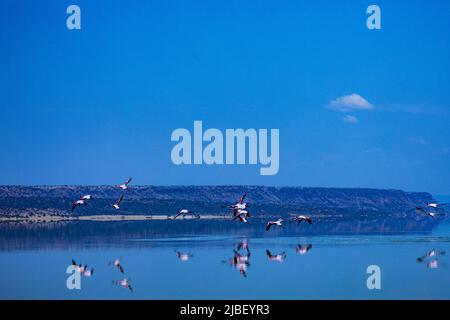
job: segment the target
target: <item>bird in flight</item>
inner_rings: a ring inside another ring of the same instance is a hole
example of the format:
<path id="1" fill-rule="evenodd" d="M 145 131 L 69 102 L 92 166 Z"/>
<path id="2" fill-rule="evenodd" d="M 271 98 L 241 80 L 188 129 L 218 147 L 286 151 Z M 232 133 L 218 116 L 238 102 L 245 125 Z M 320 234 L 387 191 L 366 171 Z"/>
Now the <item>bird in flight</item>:
<path id="1" fill-rule="evenodd" d="M 128 188 L 128 184 L 131 182 L 132 178 L 131 176 L 127 181 L 117 186 L 119 187 L 119 188 L 123 190 L 127 190 Z"/>
<path id="2" fill-rule="evenodd" d="M 293 222 L 297 221 L 297 226 L 303 221 L 305 221 L 309 223 L 307 224 L 312 224 L 312 219 L 308 216 L 303 215 L 299 215 L 297 216 L 292 220 Z"/>
<path id="3" fill-rule="evenodd" d="M 87 204 L 88 201 L 93 199 L 93 197 L 92 196 L 88 194 L 89 195 L 84 195 L 79 198 L 79 200 L 73 202 L 72 205 L 72 211 L 74 211 L 78 206 L 82 206 Z"/>
<path id="4" fill-rule="evenodd" d="M 236 211 L 236 212 L 234 216 L 233 221 L 237 219 L 240 216 L 244 216 L 246 218 L 251 217 L 251 215 L 249 211 L 245 209 L 239 209 L 237 210 Z"/>
<path id="5" fill-rule="evenodd" d="M 416 207 L 416 211 L 424 214 L 433 218 L 437 217 L 438 216 L 444 216 L 447 214 L 443 213 L 439 213 L 433 212 L 428 211 L 421 207 Z"/>
<path id="6" fill-rule="evenodd" d="M 226 206 L 221 206 L 232 210 L 233 214 L 233 217 L 235 217 L 238 215 L 238 211 L 241 210 L 247 210 L 247 209 L 249 206 L 249 204 L 245 202 L 244 201 L 247 195 L 247 193 L 245 193 L 245 194 L 241 196 L 238 202 L 232 205 Z"/>
<path id="7" fill-rule="evenodd" d="M 448 204 L 446 203 L 441 204 L 435 203 L 430 203 L 426 206 L 430 207 L 435 208 L 435 209 L 440 207 L 445 206 Z"/>
<path id="8" fill-rule="evenodd" d="M 273 226 L 284 227 L 284 220 L 280 218 L 281 219 L 279 219 L 275 221 L 268 221 L 266 225 L 266 231 L 267 231 Z"/>
<path id="9" fill-rule="evenodd" d="M 182 209 L 177 212 L 177 214 L 171 219 L 175 219 L 180 216 L 183 216 L 183 218 L 188 215 L 193 215 L 197 217 L 199 219 L 201 218 L 200 215 L 197 214 L 192 211 L 191 211 L 187 209 Z"/>
<path id="10" fill-rule="evenodd" d="M 248 224 L 250 224 L 250 223 L 247 219 L 248 216 L 249 218 L 249 215 L 247 211 L 243 212 L 242 212 L 236 215 L 233 219 L 233 221 L 238 220 L 241 222 Z"/>
<path id="11" fill-rule="evenodd" d="M 117 210 L 121 209 L 120 208 L 120 205 L 124 197 L 123 195 L 118 199 L 117 199 L 115 203 L 111 206 Z"/>
<path id="12" fill-rule="evenodd" d="M 78 200 L 73 202 L 72 205 L 72 211 L 74 211 L 77 207 L 82 206 L 86 204 L 86 200 L 82 199 L 80 199 Z"/>

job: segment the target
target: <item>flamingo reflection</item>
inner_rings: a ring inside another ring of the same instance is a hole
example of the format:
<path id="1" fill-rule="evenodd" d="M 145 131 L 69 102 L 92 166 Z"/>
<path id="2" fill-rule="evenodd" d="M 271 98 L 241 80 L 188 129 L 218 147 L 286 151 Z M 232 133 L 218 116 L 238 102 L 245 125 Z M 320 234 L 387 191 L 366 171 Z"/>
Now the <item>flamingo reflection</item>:
<path id="1" fill-rule="evenodd" d="M 247 277 L 247 273 L 248 269 L 250 266 L 250 259 L 251 253 L 248 244 L 246 240 L 239 242 L 233 250 L 234 254 L 233 258 L 228 259 L 229 264 L 237 270 L 238 270 L 241 276 L 246 277 Z"/>
<path id="2" fill-rule="evenodd" d="M 94 269 L 92 268 L 89 269 L 86 263 L 85 265 L 81 264 L 82 263 L 77 264 L 73 258 L 72 260 L 72 265 L 75 266 L 76 270 L 83 276 L 88 277 L 92 276 L 94 272 Z"/>
<path id="3" fill-rule="evenodd" d="M 113 284 L 117 285 L 129 290 L 131 292 L 133 291 L 133 287 L 131 285 L 130 280 L 129 278 L 125 278 L 117 281 L 113 281 Z"/>
<path id="4" fill-rule="evenodd" d="M 298 244 L 296 248 L 296 253 L 297 253 L 301 255 L 303 255 L 309 252 L 312 248 L 312 244 L 303 245 L 299 244 Z"/>
<path id="5" fill-rule="evenodd" d="M 268 250 L 266 250 L 266 254 L 270 262 L 271 261 L 277 261 L 281 263 L 283 263 L 286 258 L 286 256 L 285 252 L 284 252 L 277 254 L 273 254 Z"/>
<path id="6" fill-rule="evenodd" d="M 124 274 L 124 269 L 121 263 L 121 260 L 118 258 L 114 259 L 116 260 L 111 261 L 108 265 L 113 265 L 120 273 Z"/>
<path id="7" fill-rule="evenodd" d="M 445 255 L 445 251 L 441 250 L 432 249 L 419 258 L 417 258 L 417 262 L 420 263 L 426 263 L 427 268 L 432 269 L 436 269 L 440 267 L 442 265 L 439 260 L 439 256 L 441 256 Z"/>
<path id="8" fill-rule="evenodd" d="M 193 255 L 193 254 L 177 251 L 176 252 L 177 256 L 179 260 L 183 261 L 187 261 L 194 256 Z"/>

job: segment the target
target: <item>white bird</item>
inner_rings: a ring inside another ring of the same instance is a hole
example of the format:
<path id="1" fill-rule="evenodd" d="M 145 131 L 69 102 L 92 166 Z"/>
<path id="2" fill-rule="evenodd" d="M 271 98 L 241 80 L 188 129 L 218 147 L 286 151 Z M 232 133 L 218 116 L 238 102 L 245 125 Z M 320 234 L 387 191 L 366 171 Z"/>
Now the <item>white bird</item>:
<path id="1" fill-rule="evenodd" d="M 85 205 L 87 204 L 88 200 L 92 200 L 94 198 L 90 195 L 84 195 L 78 200 L 73 202 L 72 207 L 72 211 L 74 211 L 76 207 L 80 206 Z"/>
<path id="2" fill-rule="evenodd" d="M 132 178 L 132 177 L 130 178 L 125 182 L 118 186 L 120 188 L 123 190 L 129 189 L 128 188 L 128 184 L 131 182 Z"/>
<path id="3" fill-rule="evenodd" d="M 234 205 L 234 208 L 237 209 L 247 209 L 249 205 L 246 203 L 238 203 Z"/>
<path id="4" fill-rule="evenodd" d="M 275 221 L 268 221 L 266 227 L 266 231 L 267 231 L 273 226 L 285 227 L 284 226 L 284 221 L 283 219 L 279 219 Z"/>
<path id="5" fill-rule="evenodd" d="M 234 222 L 237 219 L 242 222 L 248 224 L 250 224 L 247 219 L 248 215 L 245 213 L 241 213 L 237 215 L 233 220 Z"/>
<path id="6" fill-rule="evenodd" d="M 251 214 L 248 209 L 238 209 L 236 213 L 238 215 L 245 215 L 247 217 L 251 217 Z"/>
<path id="7" fill-rule="evenodd" d="M 426 210 L 421 207 L 416 207 L 416 211 L 418 211 L 425 214 L 426 215 L 431 217 L 434 218 L 438 216 L 443 216 L 447 214 L 443 213 L 440 213 L 430 212 Z"/>
<path id="8" fill-rule="evenodd" d="M 300 216 L 296 216 L 293 220 L 293 221 L 297 221 L 297 227 L 302 221 L 306 221 L 309 223 L 307 224 L 312 224 L 312 219 L 308 216 L 302 215 L 298 215 Z"/>
<path id="9" fill-rule="evenodd" d="M 434 203 L 430 203 L 427 205 L 428 207 L 437 208 L 442 206 L 446 206 L 447 205 L 446 203 L 442 204 Z"/>
<path id="10" fill-rule="evenodd" d="M 246 210 L 249 206 L 249 204 L 245 202 L 244 201 L 244 200 L 247 195 L 247 193 L 246 193 L 242 196 L 241 196 L 238 202 L 232 205 L 226 206 L 221 206 L 232 210 L 233 212 L 234 217 L 236 217 L 238 215 L 237 211 L 240 210 Z"/>
<path id="11" fill-rule="evenodd" d="M 247 193 L 244 193 L 246 194 L 242 195 L 238 202 L 231 207 L 234 207 L 236 209 L 247 209 L 249 206 L 249 204 L 245 202 L 244 201 L 244 200 L 247 195 Z"/>
<path id="12" fill-rule="evenodd" d="M 268 250 L 266 250 L 266 254 L 269 260 L 272 261 L 277 261 L 281 263 L 285 261 L 286 256 L 285 252 L 283 252 L 279 254 L 274 255 Z"/>
<path id="13" fill-rule="evenodd" d="M 187 209 L 182 209 L 177 212 L 177 214 L 171 219 L 175 219 L 181 215 L 182 217 L 183 215 L 183 219 L 186 215 L 193 215 L 197 217 L 198 218 L 200 218 L 200 215 L 194 213 L 194 212 Z"/>
<path id="14" fill-rule="evenodd" d="M 80 199 L 78 200 L 73 202 L 72 205 L 72 211 L 74 211 L 78 206 L 82 206 L 86 204 L 86 200 Z"/>
<path id="15" fill-rule="evenodd" d="M 235 217 L 234 215 L 233 221 L 237 220 L 235 219 L 240 219 L 241 215 L 244 219 L 245 218 L 251 217 L 251 215 L 249 211 L 247 210 L 242 209 L 238 209 L 236 212 Z"/>
<path id="16" fill-rule="evenodd" d="M 124 197 L 123 195 L 118 199 L 117 199 L 115 203 L 111 206 L 113 207 L 117 210 L 121 209 L 120 208 L 120 205 Z"/>
<path id="17" fill-rule="evenodd" d="M 179 260 L 184 261 L 188 261 L 189 259 L 193 257 L 193 255 L 189 253 L 185 253 L 178 251 L 176 251 L 177 256 Z"/>

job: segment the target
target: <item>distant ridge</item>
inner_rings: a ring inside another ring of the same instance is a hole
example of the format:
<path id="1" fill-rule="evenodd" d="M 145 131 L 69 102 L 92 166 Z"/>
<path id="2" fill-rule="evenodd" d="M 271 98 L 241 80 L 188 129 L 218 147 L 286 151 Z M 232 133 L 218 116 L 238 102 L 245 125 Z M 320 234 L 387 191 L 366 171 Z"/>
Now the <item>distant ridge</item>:
<path id="1" fill-rule="evenodd" d="M 399 190 L 394 190 L 359 188 L 329 188 L 295 187 L 239 186 L 140 186 L 132 185 L 129 190 L 123 191 L 113 186 L 0 186 L 0 216 L 44 214 L 71 215 L 71 202 L 85 194 L 91 194 L 94 198 L 89 205 L 75 210 L 76 215 L 102 214 L 171 214 L 181 208 L 187 207 L 200 213 L 210 213 L 215 214 L 227 212 L 220 205 L 233 203 L 244 193 L 248 193 L 247 200 L 251 203 L 253 212 L 265 215 L 276 215 L 309 211 L 314 212 L 335 215 L 345 215 L 357 213 L 367 215 L 404 216 L 410 213 L 417 206 L 433 201 L 432 195 L 425 192 L 406 192 Z M 108 205 L 121 194 L 125 194 L 122 210 L 118 213 Z"/>

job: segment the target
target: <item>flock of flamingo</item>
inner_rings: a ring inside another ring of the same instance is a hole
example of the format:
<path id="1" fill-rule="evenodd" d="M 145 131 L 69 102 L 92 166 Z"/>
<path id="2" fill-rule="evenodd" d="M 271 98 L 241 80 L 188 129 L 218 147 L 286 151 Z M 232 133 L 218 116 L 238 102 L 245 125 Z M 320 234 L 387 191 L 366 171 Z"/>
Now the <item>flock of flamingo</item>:
<path id="1" fill-rule="evenodd" d="M 243 194 L 237 203 L 231 205 L 223 206 L 221 207 L 231 210 L 233 215 L 233 221 L 238 221 L 249 225 L 249 220 L 252 216 L 249 210 L 250 204 L 244 201 L 248 193 Z M 297 226 L 304 221 L 311 225 L 313 221 L 310 216 L 304 215 L 298 215 L 289 220 L 280 219 L 267 221 L 265 229 L 268 231 L 273 227 L 284 227 L 286 222 L 296 222 Z M 419 213 L 434 218 L 446 215 L 444 212 L 432 212 L 431 209 L 438 209 L 448 204 L 430 203 L 425 207 L 418 206 L 414 209 Z M 77 207 L 85 205 L 94 198 L 90 195 L 84 195 L 72 203 L 72 211 L 74 211 Z M 188 209 L 180 209 L 175 215 L 171 216 L 171 219 L 176 219 L 179 217 L 193 216 L 200 219 L 200 215 Z M 110 205 L 115 209 L 119 210 L 124 197 L 123 193 L 115 202 Z M 121 184 L 116 186 L 122 190 L 127 190 L 132 179 L 132 177 Z"/>
<path id="2" fill-rule="evenodd" d="M 252 216 L 249 210 L 250 204 L 244 201 L 248 193 L 241 196 L 238 202 L 234 204 L 221 207 L 231 210 L 233 217 L 232 221 L 238 221 L 246 224 L 250 224 L 248 219 Z M 310 216 L 304 215 L 298 215 L 289 220 L 280 219 L 268 221 L 266 224 L 266 231 L 269 231 L 273 227 L 284 227 L 286 222 L 296 222 L 297 226 L 304 221 L 311 225 L 313 221 Z M 74 211 L 77 207 L 86 205 L 90 201 L 93 199 L 92 195 L 84 195 L 72 203 L 72 211 Z M 168 216 L 172 219 L 176 219 L 179 217 L 193 216 L 199 219 L 202 217 L 198 214 L 188 209 L 180 209 L 174 216 Z M 123 193 L 111 206 L 118 211 L 124 198 Z M 126 182 L 116 186 L 122 190 L 127 190 L 132 179 L 130 177 Z"/>
<path id="3" fill-rule="evenodd" d="M 226 261 L 233 267 L 238 270 L 243 277 L 247 277 L 247 271 L 250 265 L 250 259 L 251 253 L 247 241 L 243 241 L 238 243 L 233 250 L 234 256 Z M 248 193 L 243 194 L 237 203 L 231 205 L 221 206 L 232 212 L 232 221 L 236 221 L 247 224 L 250 224 L 249 220 L 252 216 L 249 209 L 250 205 L 245 199 Z M 314 223 L 311 217 L 306 215 L 298 215 L 288 220 L 280 218 L 276 220 L 271 220 L 266 223 L 265 230 L 268 231 L 272 228 L 280 227 L 284 227 L 287 221 L 299 225 L 303 222 L 310 224 Z M 446 213 L 437 211 L 442 207 L 448 204 L 430 203 L 425 206 L 417 206 L 415 209 L 417 213 L 433 218 L 446 215 Z M 446 253 L 432 249 L 421 257 L 417 258 L 417 263 L 426 263 L 427 268 L 439 268 L 439 262 L 437 257 Z M 72 258 L 72 264 L 82 276 L 89 277 L 93 275 L 94 269 L 82 264 L 77 264 Z M 200 219 L 200 215 L 188 209 L 182 209 L 172 216 L 168 216 L 169 219 L 176 219 L 179 217 L 191 216 Z M 274 254 L 270 251 L 266 249 L 266 255 L 269 261 L 285 262 L 286 256 L 285 252 Z M 94 198 L 90 195 L 84 195 L 72 203 L 72 212 L 78 207 L 83 206 Z M 133 289 L 130 282 L 130 278 L 126 277 L 117 281 L 113 281 L 113 285 L 117 285 L 132 291 Z M 303 255 L 309 252 L 312 248 L 312 244 L 300 245 L 296 246 L 296 253 Z M 119 258 L 108 263 L 113 266 L 122 274 L 126 273 Z M 177 258 L 182 261 L 188 261 L 194 255 L 184 252 L 176 251 Z M 115 202 L 110 205 L 115 209 L 119 210 L 124 197 L 123 193 Z M 127 190 L 132 179 L 130 178 L 121 184 L 116 186 L 123 191 Z"/>

